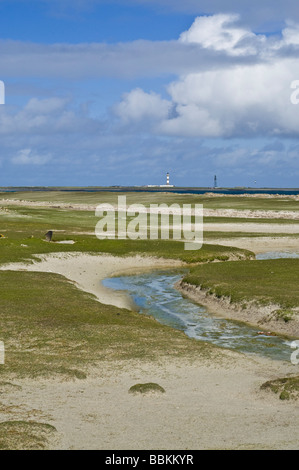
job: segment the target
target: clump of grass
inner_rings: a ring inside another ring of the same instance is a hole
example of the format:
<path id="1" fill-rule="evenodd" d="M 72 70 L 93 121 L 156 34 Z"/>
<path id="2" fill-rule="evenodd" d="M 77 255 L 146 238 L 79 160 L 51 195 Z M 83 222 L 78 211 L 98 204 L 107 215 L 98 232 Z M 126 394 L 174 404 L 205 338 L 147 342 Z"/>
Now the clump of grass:
<path id="1" fill-rule="evenodd" d="M 8 421 L 0 423 L 0 450 L 45 450 L 49 445 L 51 440 L 57 431 L 54 427 L 48 424 L 40 423 L 32 421 Z"/>
<path id="2" fill-rule="evenodd" d="M 279 309 L 274 312 L 275 317 L 279 320 L 280 319 L 281 319 L 286 323 L 287 323 L 293 319 L 295 314 L 292 310 L 288 309 Z"/>
<path id="3" fill-rule="evenodd" d="M 129 393 L 138 394 L 158 393 L 165 393 L 165 389 L 163 387 L 156 383 L 146 383 L 144 384 L 137 384 L 133 386 L 129 389 Z"/>
<path id="4" fill-rule="evenodd" d="M 289 377 L 272 380 L 265 382 L 261 387 L 262 390 L 269 390 L 275 394 L 279 394 L 279 398 L 282 400 L 291 400 L 291 399 L 295 400 L 299 398 L 299 375 L 294 377 Z"/>

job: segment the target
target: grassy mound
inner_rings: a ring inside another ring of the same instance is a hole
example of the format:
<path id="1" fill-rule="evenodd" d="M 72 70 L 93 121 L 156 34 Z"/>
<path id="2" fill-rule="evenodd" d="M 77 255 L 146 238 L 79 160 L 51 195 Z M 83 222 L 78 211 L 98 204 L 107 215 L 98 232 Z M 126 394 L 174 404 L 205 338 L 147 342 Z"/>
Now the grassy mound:
<path id="1" fill-rule="evenodd" d="M 42 450 L 47 448 L 51 439 L 53 438 L 57 430 L 51 425 L 32 421 L 8 421 L 0 423 L 0 450 Z"/>
<path id="2" fill-rule="evenodd" d="M 163 387 L 156 383 L 146 383 L 144 384 L 137 384 L 133 386 L 129 389 L 129 393 L 138 394 L 158 393 L 165 393 L 165 391 Z"/>
<path id="3" fill-rule="evenodd" d="M 269 390 L 275 394 L 279 394 L 279 398 L 282 400 L 299 399 L 299 375 L 294 377 L 290 377 L 277 379 L 268 381 L 261 386 L 261 390 Z"/>

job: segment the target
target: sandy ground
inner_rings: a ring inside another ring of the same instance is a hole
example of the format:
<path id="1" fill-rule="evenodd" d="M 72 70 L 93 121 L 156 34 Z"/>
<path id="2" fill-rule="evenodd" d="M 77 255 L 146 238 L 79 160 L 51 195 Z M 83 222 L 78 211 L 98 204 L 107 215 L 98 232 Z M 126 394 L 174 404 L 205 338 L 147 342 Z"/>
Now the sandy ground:
<path id="1" fill-rule="evenodd" d="M 270 224 L 262 223 L 253 223 L 255 222 L 247 223 L 237 223 L 204 223 L 204 231 L 211 232 L 211 231 L 230 232 L 238 232 L 261 233 L 273 233 L 280 234 L 278 233 L 289 234 L 295 234 L 299 233 L 299 224 L 284 224 L 268 223 Z"/>
<path id="2" fill-rule="evenodd" d="M 299 238 L 283 237 L 247 237 L 243 237 L 231 238 L 204 240 L 204 243 L 211 244 L 217 244 L 225 246 L 231 246 L 249 250 L 256 254 L 275 251 L 288 252 L 299 252 Z"/>
<path id="3" fill-rule="evenodd" d="M 203 215 L 206 217 L 221 217 L 244 218 L 255 219 L 253 218 L 286 219 L 299 220 L 299 211 L 290 211 L 260 210 L 254 210 L 244 209 L 240 210 L 234 209 L 209 209 L 203 208 Z M 16 199 L 8 199 L 2 198 L 0 200 L 0 204 L 5 207 L 1 209 L 7 212 L 6 206 L 42 207 L 45 207 L 59 209 L 72 210 L 95 211 L 97 206 L 96 204 L 68 203 L 44 201 L 31 201 Z M 173 213 L 180 214 L 181 212 L 181 207 L 177 210 L 173 209 Z M 149 212 L 149 208 L 144 207 L 144 210 L 139 212 Z M 113 204 L 111 205 L 117 210 L 119 205 Z M 167 212 L 167 209 L 158 209 L 163 213 Z M 157 210 L 152 208 L 151 213 L 157 213 Z M 290 199 L 299 200 L 297 196 L 289 198 Z M 99 201 L 99 204 L 106 201 Z M 160 198 L 163 199 L 163 193 Z"/>
<path id="4" fill-rule="evenodd" d="M 58 433 L 53 448 L 58 449 L 150 450 L 243 449 L 298 449 L 299 435 L 298 423 L 299 411 L 298 405 L 280 400 L 269 392 L 261 391 L 260 387 L 265 381 L 290 372 L 295 373 L 294 366 L 250 359 L 230 352 L 224 354 L 223 364 L 205 364 L 195 358 L 192 364 L 178 359 L 155 363 L 141 363 L 111 364 L 103 363 L 84 381 L 65 382 L 49 381 L 18 381 L 21 388 L 8 398 L 1 396 L 1 402 L 11 405 L 9 419 L 26 419 L 30 418 L 40 422 L 46 422 L 56 427 Z M 155 382 L 164 387 L 166 394 L 134 395 L 127 392 L 133 384 Z M 1 421 L 5 418 L 1 412 Z"/>
<path id="5" fill-rule="evenodd" d="M 1 396 L 1 402 L 10 408 L 8 413 L 0 412 L 1 421 L 16 419 L 33 420 L 52 424 L 58 431 L 57 438 L 51 447 L 59 449 L 104 449 L 109 450 L 170 449 L 299 449 L 299 430 L 298 426 L 299 408 L 296 403 L 281 401 L 275 396 L 260 390 L 261 384 L 268 380 L 289 374 L 298 374 L 298 367 L 289 362 L 283 363 L 248 357 L 228 351 L 224 351 L 221 363 L 202 362 L 196 356 L 192 362 L 173 358 L 155 363 L 151 362 L 100 363 L 91 370 L 87 379 L 65 382 L 54 380 L 18 380 L 21 389 L 11 394 Z M 78 287 L 94 294 L 102 302 L 127 307 L 131 305 L 125 293 L 113 293 L 100 285 L 100 280 L 106 277 L 147 269 L 163 269 L 178 266 L 178 262 L 140 257 L 119 258 L 103 255 L 98 256 L 72 254 L 54 254 L 40 257 L 42 261 L 33 265 L 11 264 L 0 269 L 21 269 L 59 273 L 76 283 Z M 130 395 L 128 391 L 133 384 L 155 381 L 165 389 L 167 393 L 142 396 Z"/>
<path id="6" fill-rule="evenodd" d="M 138 256 L 130 257 L 119 257 L 107 255 L 92 255 L 77 253 L 55 253 L 48 255 L 39 255 L 35 257 L 42 261 L 31 264 L 17 263 L 13 263 L 1 266 L 0 270 L 22 270 L 40 272 L 51 272 L 60 274 L 73 281 L 78 288 L 95 295 L 100 302 L 109 305 L 114 305 L 120 308 L 134 308 L 133 304 L 129 296 L 124 291 L 117 291 L 104 287 L 100 282 L 106 278 L 124 274 L 137 273 L 141 271 L 164 269 L 182 266 L 184 264 L 178 261 Z"/>

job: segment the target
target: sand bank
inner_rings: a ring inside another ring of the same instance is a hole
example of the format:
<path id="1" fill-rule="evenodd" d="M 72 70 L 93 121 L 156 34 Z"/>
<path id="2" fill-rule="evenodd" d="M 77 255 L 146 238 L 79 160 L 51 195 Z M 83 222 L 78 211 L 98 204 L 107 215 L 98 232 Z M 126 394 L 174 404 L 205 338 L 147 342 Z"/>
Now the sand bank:
<path id="1" fill-rule="evenodd" d="M 210 312 L 228 319 L 244 322 L 257 327 L 264 331 L 268 331 L 284 335 L 295 338 L 299 338 L 299 319 L 295 317 L 292 321 L 286 322 L 282 319 L 277 319 L 274 312 L 282 307 L 278 305 L 259 306 L 253 302 L 251 303 L 247 303 L 247 308 L 242 308 L 242 305 L 236 304 L 231 304 L 229 298 L 220 298 L 220 299 L 213 295 L 209 295 L 206 290 L 201 289 L 200 286 L 194 286 L 181 281 L 176 284 L 176 288 L 182 292 L 182 294 L 201 305 L 205 306 Z"/>
<path id="2" fill-rule="evenodd" d="M 203 215 L 206 217 L 228 217 L 237 218 L 258 219 L 262 218 L 299 220 L 299 211 L 289 210 L 264 210 L 258 209 L 254 210 L 248 209 L 209 209 L 203 208 Z M 1 198 L 0 203 L 4 207 L 4 211 L 6 206 L 40 207 L 45 207 L 55 209 L 69 210 L 86 211 L 90 211 L 94 212 L 98 204 L 69 203 L 45 201 L 32 201 L 16 199 L 9 199 Z M 110 202 L 115 209 L 118 209 L 117 200 L 117 196 L 115 197 L 116 203 Z M 174 209 L 172 213 L 180 213 L 181 209 Z M 144 212 L 149 212 L 149 208 L 144 207 Z M 167 212 L 167 209 L 158 209 L 162 212 Z M 163 202 L 163 194 L 161 194 L 161 202 Z M 294 200 L 298 200 L 298 196 L 294 196 Z M 100 197 L 99 204 L 106 201 L 102 201 Z M 153 208 L 152 213 L 156 212 Z M 287 197 L 293 199 L 293 198 L 289 196 Z M 191 195 L 186 195 L 187 197 Z"/>
<path id="3" fill-rule="evenodd" d="M 106 278 L 121 275 L 131 274 L 150 270 L 169 269 L 185 265 L 179 261 L 140 256 L 120 257 L 109 255 L 93 255 L 78 253 L 54 253 L 46 255 L 36 255 L 37 261 L 31 264 L 21 263 L 12 263 L 1 266 L 0 270 L 18 270 L 55 273 L 62 275 L 74 283 L 79 289 L 92 294 L 102 303 L 128 309 L 135 308 L 129 295 L 122 291 L 117 291 L 104 287 L 101 282 Z"/>
<path id="4" fill-rule="evenodd" d="M 224 246 L 231 246 L 251 251 L 256 254 L 275 251 L 282 252 L 292 251 L 295 252 L 299 251 L 299 238 L 283 237 L 245 237 L 229 238 L 220 238 L 208 240 L 204 240 L 206 244 L 216 244 Z"/>
<path id="5" fill-rule="evenodd" d="M 224 232 L 240 232 L 255 233 L 292 234 L 299 234 L 299 224 L 292 224 L 262 223 L 256 223 L 252 222 L 248 223 L 236 222 L 231 223 L 204 223 L 204 231 L 211 232 L 211 231 Z"/>

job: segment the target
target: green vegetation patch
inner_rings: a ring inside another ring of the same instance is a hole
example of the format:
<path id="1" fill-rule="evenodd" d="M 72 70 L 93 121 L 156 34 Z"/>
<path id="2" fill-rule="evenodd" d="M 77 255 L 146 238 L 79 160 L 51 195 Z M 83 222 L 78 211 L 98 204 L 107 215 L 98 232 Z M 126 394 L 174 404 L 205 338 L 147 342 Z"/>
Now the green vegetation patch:
<path id="1" fill-rule="evenodd" d="M 273 260 L 253 260 L 202 265 L 191 268 L 189 273 L 184 277 L 184 282 L 195 285 L 207 290 L 209 294 L 212 294 L 219 298 L 223 297 L 230 298 L 231 303 L 242 303 L 254 300 L 262 305 L 271 304 L 279 305 L 282 307 L 276 312 L 278 316 L 284 316 L 286 322 L 295 316 L 293 315 L 298 315 L 299 299 L 298 281 L 299 275 L 299 259 L 277 259 Z"/>
<path id="2" fill-rule="evenodd" d="M 0 275 L 0 337 L 5 345 L 5 364 L 0 366 L 0 381 L 6 382 L 18 377 L 57 376 L 68 379 L 84 379 L 88 374 L 88 368 L 103 360 L 118 360 L 137 359 L 154 360 L 162 356 L 190 356 L 212 357 L 215 349 L 209 345 L 187 338 L 184 333 L 161 324 L 152 318 L 135 312 L 99 303 L 94 297 L 79 290 L 62 276 L 49 273 L 2 271 Z"/>
<path id="3" fill-rule="evenodd" d="M 15 262 L 20 262 L 26 260 L 32 261 L 35 254 L 45 254 L 61 252 L 67 253 L 70 252 L 99 254 L 104 253 L 118 256 L 137 255 L 135 254 L 179 260 L 190 263 L 210 262 L 216 260 L 226 261 L 232 257 L 241 259 L 245 259 L 255 256 L 252 252 L 242 249 L 206 244 L 200 250 L 185 251 L 183 242 L 158 240 L 157 241 L 147 240 L 98 240 L 95 236 L 81 235 L 64 235 L 54 233 L 53 242 L 47 242 L 43 240 L 43 232 L 31 238 L 24 234 L 17 233 L 4 239 L 0 239 L 0 264 Z M 67 240 L 65 239 L 72 239 L 75 243 L 71 245 L 55 243 L 55 241 Z"/>
<path id="4" fill-rule="evenodd" d="M 133 386 L 129 389 L 129 393 L 138 394 L 158 393 L 165 393 L 165 389 L 163 387 L 156 383 L 146 383 L 144 384 L 137 384 Z"/>
<path id="5" fill-rule="evenodd" d="M 50 201 L 54 203 L 81 204 L 88 204 L 97 205 L 102 203 L 117 204 L 117 196 L 126 196 L 128 204 L 138 203 L 147 206 L 151 204 L 159 204 L 163 203 L 170 204 L 203 204 L 205 208 L 210 209 L 262 210 L 289 211 L 298 211 L 299 207 L 298 200 L 292 196 L 288 197 L 270 197 L 264 196 L 254 197 L 250 196 L 195 194 L 182 194 L 170 192 L 132 191 L 131 192 L 113 191 L 88 192 L 76 191 L 75 187 L 73 191 L 65 191 L 57 189 L 58 190 L 44 191 L 26 191 L 10 193 L 0 193 L 2 199 L 11 199 L 32 201 L 37 202 Z"/>
<path id="6" fill-rule="evenodd" d="M 299 397 L 299 376 L 294 377 L 290 377 L 277 379 L 268 381 L 264 383 L 261 387 L 262 390 L 269 390 L 274 393 L 279 395 L 280 400 L 297 400 Z"/>
<path id="7" fill-rule="evenodd" d="M 42 450 L 46 449 L 57 431 L 54 427 L 48 424 L 40 423 L 32 421 L 8 421 L 0 423 L 0 450 Z"/>

